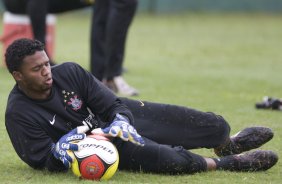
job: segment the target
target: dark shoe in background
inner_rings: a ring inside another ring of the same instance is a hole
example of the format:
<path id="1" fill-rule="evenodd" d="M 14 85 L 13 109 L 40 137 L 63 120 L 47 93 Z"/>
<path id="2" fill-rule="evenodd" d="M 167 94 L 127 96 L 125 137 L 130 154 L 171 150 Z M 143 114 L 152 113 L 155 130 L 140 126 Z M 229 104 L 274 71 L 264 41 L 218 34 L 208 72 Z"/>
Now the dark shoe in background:
<path id="1" fill-rule="evenodd" d="M 256 103 L 255 105 L 257 109 L 267 109 L 278 110 L 282 110 L 282 100 L 280 99 L 266 96 L 262 99 L 264 100 L 261 102 Z"/>

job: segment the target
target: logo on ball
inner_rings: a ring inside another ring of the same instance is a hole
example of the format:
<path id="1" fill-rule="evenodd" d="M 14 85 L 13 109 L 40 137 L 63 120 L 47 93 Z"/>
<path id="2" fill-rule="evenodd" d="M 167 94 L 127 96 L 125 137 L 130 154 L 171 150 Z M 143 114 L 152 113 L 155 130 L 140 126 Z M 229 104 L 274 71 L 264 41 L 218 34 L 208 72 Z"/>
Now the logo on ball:
<path id="1" fill-rule="evenodd" d="M 93 162 L 91 162 L 87 164 L 86 169 L 87 173 L 91 175 L 95 175 L 96 174 L 101 170 L 97 163 Z"/>

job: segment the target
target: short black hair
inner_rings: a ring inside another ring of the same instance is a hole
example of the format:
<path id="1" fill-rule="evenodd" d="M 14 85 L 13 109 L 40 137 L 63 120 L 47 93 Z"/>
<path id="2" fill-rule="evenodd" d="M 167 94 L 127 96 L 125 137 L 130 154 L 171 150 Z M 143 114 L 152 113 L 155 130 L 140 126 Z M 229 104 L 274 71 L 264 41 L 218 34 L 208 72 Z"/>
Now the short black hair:
<path id="1" fill-rule="evenodd" d="M 16 40 L 10 45 L 8 47 L 5 54 L 5 59 L 7 67 L 10 73 L 11 73 L 14 71 L 18 71 L 23 62 L 24 58 L 27 56 L 33 55 L 36 51 L 43 51 L 45 47 L 43 43 L 37 40 L 30 39 L 26 38 L 21 38 Z"/>

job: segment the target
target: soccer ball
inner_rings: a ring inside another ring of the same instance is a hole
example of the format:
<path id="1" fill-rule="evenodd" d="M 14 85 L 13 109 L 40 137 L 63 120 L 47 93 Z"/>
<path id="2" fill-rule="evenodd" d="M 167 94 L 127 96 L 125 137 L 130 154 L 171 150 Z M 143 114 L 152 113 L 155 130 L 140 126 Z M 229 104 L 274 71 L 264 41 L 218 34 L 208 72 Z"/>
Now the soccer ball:
<path id="1" fill-rule="evenodd" d="M 100 136 L 91 135 L 82 140 L 77 143 L 79 146 L 79 150 L 72 152 L 70 151 L 68 152 L 73 159 L 71 167 L 72 171 L 75 175 L 84 179 L 95 180 L 108 180 L 114 175 L 117 170 L 118 165 L 119 161 L 119 157 L 118 152 L 116 148 L 106 137 Z"/>

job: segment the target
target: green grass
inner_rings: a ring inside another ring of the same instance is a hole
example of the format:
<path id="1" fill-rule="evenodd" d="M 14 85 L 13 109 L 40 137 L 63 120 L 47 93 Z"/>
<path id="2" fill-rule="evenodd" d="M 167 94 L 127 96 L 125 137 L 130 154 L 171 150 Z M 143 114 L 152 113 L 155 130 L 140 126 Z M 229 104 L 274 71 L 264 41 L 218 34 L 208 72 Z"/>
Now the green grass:
<path id="1" fill-rule="evenodd" d="M 271 127 L 275 133 L 273 140 L 261 148 L 273 150 L 282 158 L 281 144 L 282 140 L 282 112 L 262 110 L 256 110 L 253 105 L 265 95 L 282 97 L 281 76 L 282 66 L 282 26 L 281 21 L 282 15 L 260 14 L 192 14 L 166 15 L 157 15 L 139 14 L 134 20 L 128 36 L 125 65 L 129 71 L 124 76 L 129 83 L 140 90 L 141 95 L 134 99 L 139 99 L 183 105 L 206 111 L 211 111 L 223 115 L 232 127 L 232 134 L 247 126 L 262 125 Z M 45 171 L 36 171 L 30 168 L 20 160 L 14 151 L 5 129 L 4 118 L 7 96 L 14 83 L 5 68 L 0 68 L 0 106 L 0 140 L 1 144 L 0 151 L 0 158 L 1 162 L 0 173 L 1 183 L 7 184 L 14 183 L 92 183 L 92 181 L 81 181 L 70 173 L 51 174 Z M 220 171 L 190 175 L 171 176 L 125 172 L 118 171 L 110 181 L 101 183 L 242 183 L 281 183 L 282 171 L 282 165 L 280 160 L 276 166 L 266 172 L 252 173 L 236 173 Z M 56 62 L 60 63 L 64 61 L 74 61 L 81 64 L 84 68 L 89 69 L 89 47 L 90 15 L 86 13 L 75 13 L 58 16 L 56 43 Z M 208 157 L 215 156 L 212 150 L 202 149 L 193 151 Z"/>

